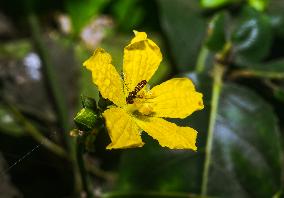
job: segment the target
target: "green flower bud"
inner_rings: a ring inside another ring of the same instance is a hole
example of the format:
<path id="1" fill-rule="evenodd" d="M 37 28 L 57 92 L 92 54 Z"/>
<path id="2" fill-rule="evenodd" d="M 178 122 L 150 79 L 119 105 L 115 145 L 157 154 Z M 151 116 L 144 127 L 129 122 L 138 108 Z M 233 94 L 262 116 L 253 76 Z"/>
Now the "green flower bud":
<path id="1" fill-rule="evenodd" d="M 94 128 L 97 123 L 98 119 L 98 115 L 92 110 L 88 108 L 84 108 L 79 111 L 74 119 L 74 121 L 79 130 L 86 131 L 90 131 Z"/>
<path id="2" fill-rule="evenodd" d="M 94 112 L 98 112 L 97 103 L 96 105 L 96 100 L 90 97 L 85 96 L 81 96 L 81 99 L 82 105 L 84 108 L 88 108 L 94 111 Z"/>

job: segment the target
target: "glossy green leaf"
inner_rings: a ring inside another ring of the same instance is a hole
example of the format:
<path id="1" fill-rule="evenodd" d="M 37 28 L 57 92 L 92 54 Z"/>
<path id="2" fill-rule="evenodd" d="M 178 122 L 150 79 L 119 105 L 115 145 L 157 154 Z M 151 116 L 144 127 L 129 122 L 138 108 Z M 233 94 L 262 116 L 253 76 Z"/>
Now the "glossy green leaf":
<path id="1" fill-rule="evenodd" d="M 280 188 L 281 172 L 281 160 L 282 152 L 280 144 L 280 137 L 278 125 L 278 121 L 270 105 L 260 98 L 258 95 L 247 89 L 233 84 L 229 84 L 224 86 L 223 92 L 221 96 L 220 106 L 217 121 L 214 132 L 214 143 L 212 151 L 212 165 L 210 170 L 210 174 L 208 186 L 209 190 L 209 194 L 215 195 L 219 194 L 227 197 L 233 194 L 231 197 L 270 197 L 276 193 Z M 218 177 L 223 178 L 218 180 Z"/>
<path id="2" fill-rule="evenodd" d="M 275 60 L 267 62 L 261 63 L 257 63 L 242 61 L 236 62 L 243 67 L 247 67 L 248 69 L 242 71 L 248 72 L 246 73 L 249 75 L 257 76 L 265 78 L 275 78 L 284 79 L 284 59 L 278 59 L 280 60 Z"/>
<path id="3" fill-rule="evenodd" d="M 207 34 L 206 45 L 211 51 L 219 51 L 223 49 L 226 42 L 226 31 L 225 33 L 226 25 L 226 17 L 228 17 L 225 12 L 221 12 L 217 14 L 216 14 L 210 22 L 208 28 Z"/>
<path id="4" fill-rule="evenodd" d="M 237 26 L 236 26 L 232 36 L 233 47 L 234 51 L 238 57 L 236 58 L 244 59 L 257 62 L 263 60 L 269 54 L 270 48 L 272 44 L 272 28 L 270 24 L 269 20 L 267 16 L 262 14 L 251 8 L 245 8 L 242 14 L 242 18 Z"/>
<path id="5" fill-rule="evenodd" d="M 246 88 L 233 84 L 226 84 L 223 88 L 215 127 L 212 154 L 212 159 L 209 174 L 208 195 L 220 197 L 270 197 L 276 193 L 280 188 L 281 166 L 281 161 L 282 151 L 280 145 L 278 122 L 274 113 L 270 105 L 253 92 Z M 200 82 L 205 83 L 196 89 L 204 93 L 205 101 L 205 110 L 198 112 L 186 119 L 176 122 L 180 125 L 188 125 L 197 129 L 198 133 L 198 150 L 196 153 L 184 150 L 171 150 L 160 147 L 157 143 L 147 136 L 143 137 L 147 142 L 143 148 L 129 150 L 124 152 L 120 170 L 119 183 L 117 187 L 118 191 L 126 192 L 145 191 L 200 193 L 201 180 L 203 168 L 204 156 L 204 144 L 206 140 L 206 132 L 208 123 L 208 119 L 210 95 L 210 81 L 204 79 Z M 194 81 L 199 79 L 195 76 L 191 76 Z"/>
<path id="6" fill-rule="evenodd" d="M 160 11 L 160 19 L 162 27 L 165 33 L 169 43 L 169 49 L 173 56 L 173 60 L 176 65 L 178 70 L 183 71 L 188 71 L 194 69 L 196 62 L 199 50 L 203 40 L 205 34 L 206 28 L 206 24 L 205 19 L 202 18 L 200 9 L 197 1 L 180 0 L 176 0 L 174 4 L 172 0 L 157 0 Z"/>

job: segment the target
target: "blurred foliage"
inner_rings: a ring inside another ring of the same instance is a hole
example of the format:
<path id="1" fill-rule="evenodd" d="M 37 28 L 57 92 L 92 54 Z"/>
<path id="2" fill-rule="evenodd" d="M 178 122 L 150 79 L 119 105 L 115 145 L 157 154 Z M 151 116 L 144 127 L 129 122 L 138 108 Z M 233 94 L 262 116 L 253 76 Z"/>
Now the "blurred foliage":
<path id="1" fill-rule="evenodd" d="M 206 44 L 207 48 L 211 50 L 212 51 L 221 51 L 224 47 L 226 43 L 227 38 L 226 34 L 225 29 L 227 25 L 226 22 L 227 14 L 223 12 L 219 12 L 221 13 L 217 13 L 210 22 L 208 26 L 208 30 Z"/>
<path id="2" fill-rule="evenodd" d="M 118 26 L 125 30 L 130 31 L 137 28 L 137 24 L 141 23 L 142 20 L 145 14 L 145 12 L 142 7 L 138 5 L 138 1 L 136 0 L 119 0 L 121 1 L 116 1 L 112 8 L 113 14 L 116 20 Z"/>
<path id="3" fill-rule="evenodd" d="M 175 0 L 158 0 L 154 1 L 130 0 L 84 0 L 46 1 L 22 0 L 1 2 L 0 19 L 0 150 L 9 165 L 17 164 L 10 170 L 2 172 L 4 160 L 0 154 L 0 196 L 49 197 L 79 197 L 81 182 L 87 188 L 92 187 L 100 197 L 257 197 L 282 197 L 284 190 L 283 166 L 284 72 L 284 2 L 277 0 Z M 133 29 L 148 32 L 149 37 L 159 45 L 163 54 L 163 61 L 149 84 L 153 86 L 174 76 L 184 76 L 193 80 L 198 91 L 204 94 L 205 109 L 183 120 L 170 119 L 181 126 L 191 126 L 198 131 L 198 151 L 170 150 L 161 147 L 144 132 L 143 139 L 146 143 L 144 147 L 119 151 L 106 151 L 105 147 L 110 141 L 102 122 L 100 112 L 110 102 L 101 98 L 89 72 L 80 64 L 92 54 L 93 49 L 99 46 L 112 53 L 114 66 L 121 73 L 124 47 L 132 36 Z M 22 118 L 20 122 L 9 106 L 13 106 Z M 68 25 L 70 21 L 71 31 L 62 31 L 62 25 Z M 82 33 L 89 35 L 91 45 L 86 45 L 89 39 L 83 40 Z M 217 67 L 223 67 L 225 71 L 221 75 L 215 72 Z M 67 22 L 60 23 L 58 17 L 63 13 Z M 204 178 L 207 178 L 207 191 L 204 193 Z M 69 132 L 76 125 L 72 123 L 74 118 L 78 129 Z M 45 148 L 34 151 L 33 145 Z M 75 160 L 75 155 L 80 156 L 81 163 Z M 86 162 L 86 170 L 82 169 L 82 161 Z M 79 178 L 82 171 L 88 176 Z M 215 81 L 219 76 L 221 80 L 220 85 Z M 67 157 L 61 153 L 61 149 L 69 155 Z M 75 139 L 80 143 L 76 148 Z M 218 86 L 220 93 L 213 88 Z M 208 167 L 208 176 L 204 173 Z M 89 123 L 86 129 L 86 118 Z M 79 104 L 83 97 L 83 105 Z M 209 159 L 209 167 L 205 165 Z M 83 182 L 89 181 L 89 186 Z M 212 142 L 212 147 L 207 146 Z"/>
<path id="4" fill-rule="evenodd" d="M 66 2 L 66 10 L 70 17 L 72 22 L 72 26 L 74 33 L 75 34 L 79 34 L 83 27 L 90 23 L 92 19 L 98 15 L 106 4 L 110 1 L 108 0 L 69 0 L 64 2 Z"/>
<path id="5" fill-rule="evenodd" d="M 270 51 L 270 48 L 272 44 L 272 29 L 270 25 L 268 17 L 266 15 L 262 14 L 250 7 L 245 7 L 242 11 L 241 16 L 239 20 L 240 21 L 235 28 L 235 30 L 232 36 L 233 46 L 234 44 L 234 49 L 237 55 L 241 57 L 255 62 L 260 61 L 267 57 Z"/>
<path id="6" fill-rule="evenodd" d="M 161 19 L 161 24 L 169 41 L 169 47 L 178 70 L 182 72 L 190 70 L 194 67 L 198 54 L 202 41 L 204 37 L 206 25 L 205 19 L 201 18 L 201 11 L 202 10 L 198 9 L 199 5 L 197 1 L 178 0 L 173 4 L 171 0 L 157 0 L 159 7 L 160 5 Z"/>
<path id="7" fill-rule="evenodd" d="M 8 134 L 9 135 L 20 136 L 25 134 L 23 128 L 14 120 L 13 116 L 5 106 L 1 105 L 0 108 L 0 131 Z"/>

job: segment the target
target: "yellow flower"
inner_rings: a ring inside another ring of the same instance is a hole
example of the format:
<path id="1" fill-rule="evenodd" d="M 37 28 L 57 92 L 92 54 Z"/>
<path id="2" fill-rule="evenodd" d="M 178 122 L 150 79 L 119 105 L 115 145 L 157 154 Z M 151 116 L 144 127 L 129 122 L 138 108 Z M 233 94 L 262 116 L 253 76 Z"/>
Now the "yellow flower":
<path id="1" fill-rule="evenodd" d="M 167 121 L 162 118 L 185 118 L 197 110 L 203 109 L 203 105 L 202 94 L 195 91 L 193 83 L 187 78 L 173 78 L 155 87 L 150 90 L 146 84 L 150 79 L 157 69 L 162 59 L 162 55 L 158 46 L 152 40 L 148 39 L 146 33 L 134 31 L 135 36 L 128 45 L 124 48 L 123 73 L 123 80 L 112 64 L 111 56 L 105 50 L 98 48 L 94 53 L 83 65 L 92 72 L 92 77 L 93 81 L 97 86 L 102 96 L 112 101 L 114 104 L 104 111 L 103 116 L 105 119 L 107 128 L 111 139 L 111 144 L 107 145 L 107 149 L 113 149 L 135 147 L 140 147 L 144 145 L 140 135 L 142 130 L 158 141 L 161 146 L 173 149 L 198 149 L 195 145 L 196 141 L 197 132 L 193 129 L 189 127 L 180 127 L 173 123 Z"/>

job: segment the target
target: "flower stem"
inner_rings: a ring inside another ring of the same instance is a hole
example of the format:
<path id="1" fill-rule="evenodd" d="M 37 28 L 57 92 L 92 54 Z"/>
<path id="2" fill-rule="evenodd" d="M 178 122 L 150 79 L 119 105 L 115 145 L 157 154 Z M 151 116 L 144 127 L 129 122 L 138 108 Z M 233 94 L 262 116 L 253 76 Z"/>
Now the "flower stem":
<path id="1" fill-rule="evenodd" d="M 209 125 L 207 138 L 205 154 L 205 160 L 203 172 L 202 182 L 201 191 L 201 195 L 206 197 L 207 193 L 207 189 L 209 173 L 210 163 L 211 165 L 211 159 L 213 139 L 214 128 L 215 126 L 217 116 L 219 99 L 221 91 L 222 85 L 222 78 L 224 71 L 224 66 L 222 65 L 217 64 L 214 66 L 213 75 L 213 87 L 211 103 L 211 109 L 209 121 Z"/>
<path id="2" fill-rule="evenodd" d="M 77 137 L 76 148 L 76 154 L 77 162 L 79 169 L 81 177 L 82 188 L 85 194 L 86 193 L 86 198 L 92 198 L 93 196 L 93 195 L 90 189 L 89 180 L 87 173 L 87 172 L 84 161 L 84 150 L 85 136 L 83 135 L 84 136 L 79 136 Z"/>
<path id="3" fill-rule="evenodd" d="M 209 52 L 209 51 L 205 45 L 203 45 L 199 53 L 196 65 L 195 71 L 198 73 L 202 73 L 204 69 L 206 64 L 206 60 L 208 56 Z"/>

